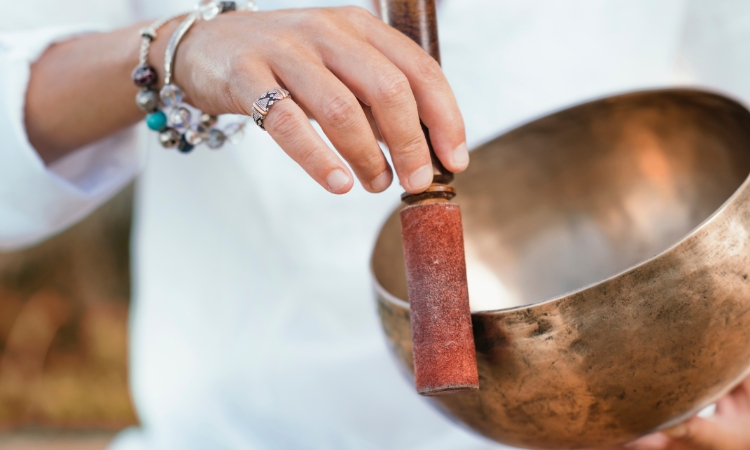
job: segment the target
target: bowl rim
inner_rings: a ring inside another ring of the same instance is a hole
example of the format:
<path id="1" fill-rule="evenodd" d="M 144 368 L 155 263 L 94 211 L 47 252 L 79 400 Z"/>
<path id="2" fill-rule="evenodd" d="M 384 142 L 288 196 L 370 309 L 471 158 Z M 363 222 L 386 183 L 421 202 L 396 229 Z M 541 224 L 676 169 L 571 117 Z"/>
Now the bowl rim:
<path id="1" fill-rule="evenodd" d="M 743 191 L 747 190 L 750 183 L 750 171 L 743 181 L 734 191 L 716 210 L 676 242 L 664 250 L 642 261 L 628 267 L 608 277 L 548 299 L 528 304 L 503 308 L 476 311 L 472 311 L 471 315 L 482 314 L 496 314 L 533 308 L 556 302 L 581 293 L 628 274 L 638 269 L 664 258 L 687 240 L 693 237 L 706 228 L 720 216 L 740 195 Z M 750 114 L 750 105 L 736 96 L 720 89 L 701 86 L 693 87 L 677 87 L 655 88 L 620 92 L 607 95 L 598 96 L 556 109 L 544 114 L 535 116 L 517 123 L 482 141 L 471 149 L 471 151 L 486 145 L 499 137 L 547 117 L 579 107 L 615 98 L 643 95 L 690 93 L 696 94 L 706 94 L 728 100 L 738 105 Z M 369 265 L 370 277 L 374 290 L 379 297 L 393 304 L 408 309 L 409 302 L 399 298 L 392 294 L 381 285 L 376 276 L 374 265 L 374 243 Z M 383 227 L 387 221 L 399 208 L 400 202 L 386 218 L 378 229 L 377 240 Z"/>

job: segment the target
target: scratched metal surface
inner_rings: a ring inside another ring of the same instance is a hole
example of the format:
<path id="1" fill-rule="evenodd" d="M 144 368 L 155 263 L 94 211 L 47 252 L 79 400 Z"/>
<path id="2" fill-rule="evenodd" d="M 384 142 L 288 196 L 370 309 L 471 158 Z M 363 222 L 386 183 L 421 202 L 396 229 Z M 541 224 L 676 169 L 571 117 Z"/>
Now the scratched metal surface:
<path id="1" fill-rule="evenodd" d="M 480 378 L 479 392 L 433 399 L 433 404 L 451 417 L 487 437 L 513 446 L 556 449 L 581 448 L 624 442 L 685 417 L 714 401 L 738 382 L 750 368 L 750 189 L 746 180 L 750 171 L 750 112 L 726 97 L 698 91 L 666 90 L 630 94 L 592 102 L 547 116 L 504 134 L 474 151 L 469 171 L 457 176 L 455 184 L 463 215 L 474 329 Z M 396 211 L 382 228 L 373 253 L 372 266 L 379 313 L 390 345 L 407 373 L 412 368 L 411 341 L 398 216 Z"/>

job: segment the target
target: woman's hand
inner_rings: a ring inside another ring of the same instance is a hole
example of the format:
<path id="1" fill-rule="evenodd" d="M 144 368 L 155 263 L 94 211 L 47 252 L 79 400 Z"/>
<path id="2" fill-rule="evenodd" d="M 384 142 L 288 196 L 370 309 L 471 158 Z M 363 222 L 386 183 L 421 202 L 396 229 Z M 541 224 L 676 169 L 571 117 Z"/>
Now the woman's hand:
<path id="1" fill-rule="evenodd" d="M 613 450 L 745 450 L 750 449 L 750 377 L 731 392 L 717 402 L 715 415 L 709 418 L 694 417 L 676 426 L 656 434 L 650 435 L 631 443 Z"/>
<path id="2" fill-rule="evenodd" d="M 174 79 L 183 89 L 189 102 L 202 110 L 213 114 L 230 113 L 250 115 L 253 102 L 266 91 L 279 86 L 291 92 L 293 101 L 283 100 L 272 106 L 263 124 L 273 139 L 323 187 L 336 194 L 348 192 L 354 183 L 348 168 L 315 131 L 307 116 L 316 120 L 340 155 L 347 161 L 367 191 L 376 192 L 384 191 L 392 183 L 393 173 L 377 143 L 379 137 L 388 145 L 396 172 L 405 190 L 411 193 L 421 192 L 431 184 L 432 176 L 429 152 L 420 124 L 420 118 L 429 129 L 435 152 L 446 168 L 454 172 L 464 171 L 469 162 L 463 121 L 453 94 L 439 65 L 415 43 L 365 10 L 357 7 L 285 10 L 266 12 L 235 12 L 223 14 L 210 21 L 197 21 L 178 48 Z"/>

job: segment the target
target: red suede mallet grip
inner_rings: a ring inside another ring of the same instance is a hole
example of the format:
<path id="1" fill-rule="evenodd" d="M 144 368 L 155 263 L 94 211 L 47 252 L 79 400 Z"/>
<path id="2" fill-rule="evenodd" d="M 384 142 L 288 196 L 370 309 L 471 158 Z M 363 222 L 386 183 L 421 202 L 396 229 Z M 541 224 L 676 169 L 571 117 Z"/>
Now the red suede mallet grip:
<path id="1" fill-rule="evenodd" d="M 423 395 L 443 395 L 478 389 L 478 373 L 470 312 L 460 209 L 457 205 L 445 202 L 413 205 L 401 210 L 402 236 L 406 266 L 414 355 L 415 383 L 418 392 Z"/>

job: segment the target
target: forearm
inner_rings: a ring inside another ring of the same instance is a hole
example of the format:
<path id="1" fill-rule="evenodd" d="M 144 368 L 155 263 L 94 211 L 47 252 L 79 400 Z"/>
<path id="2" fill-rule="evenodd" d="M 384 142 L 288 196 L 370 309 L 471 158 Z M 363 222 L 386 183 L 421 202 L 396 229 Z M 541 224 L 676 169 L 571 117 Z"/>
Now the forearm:
<path id="1" fill-rule="evenodd" d="M 111 32 L 87 35 L 51 46 L 32 66 L 26 99 L 25 124 L 29 140 L 44 161 L 48 164 L 81 147 L 117 132 L 141 120 L 144 114 L 135 104 L 134 99 L 138 89 L 131 80 L 131 72 L 137 64 L 140 42 L 138 30 L 148 24 L 143 23 Z M 174 20 L 161 28 L 157 40 L 153 43 L 149 57 L 152 65 L 160 69 L 163 64 L 164 46 L 176 24 Z"/>

